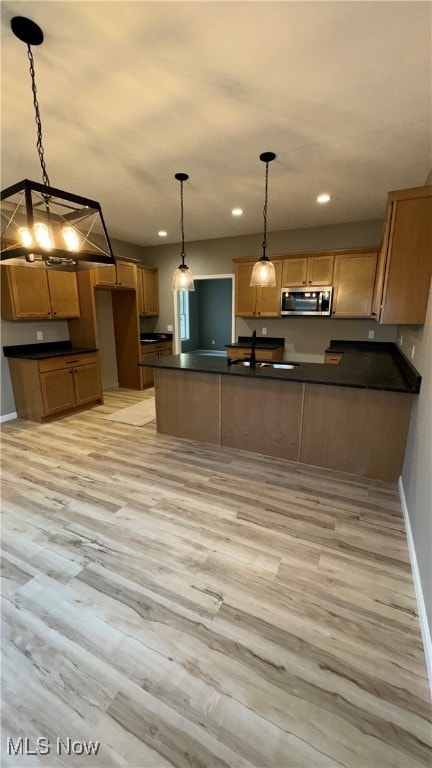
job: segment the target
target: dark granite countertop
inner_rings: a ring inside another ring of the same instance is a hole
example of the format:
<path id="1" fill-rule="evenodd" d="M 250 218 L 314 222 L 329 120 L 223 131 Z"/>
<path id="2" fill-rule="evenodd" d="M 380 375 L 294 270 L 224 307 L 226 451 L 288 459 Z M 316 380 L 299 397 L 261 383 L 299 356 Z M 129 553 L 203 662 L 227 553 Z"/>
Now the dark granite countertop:
<path id="1" fill-rule="evenodd" d="M 149 367 L 202 372 L 232 376 L 242 376 L 247 378 L 283 380 L 337 386 L 393 391 L 404 393 L 418 393 L 420 389 L 421 376 L 400 351 L 395 343 L 349 342 L 337 342 L 338 346 L 334 346 L 332 341 L 328 349 L 333 352 L 343 350 L 343 356 L 339 364 L 296 363 L 294 368 L 287 370 L 268 367 L 251 369 L 241 365 L 227 365 L 227 360 L 223 357 L 184 353 L 179 355 L 163 357 L 149 364 L 140 364 L 144 367 Z"/>
<path id="2" fill-rule="evenodd" d="M 257 337 L 256 342 L 256 349 L 275 349 L 285 345 L 285 337 L 269 337 Z M 237 342 L 233 342 L 225 345 L 225 348 L 231 347 L 236 348 L 251 348 L 252 344 L 252 336 L 239 336 Z"/>
<path id="3" fill-rule="evenodd" d="M 140 344 L 146 344 L 158 342 L 172 342 L 173 337 L 173 333 L 153 332 L 142 332 L 140 335 Z"/>
<path id="4" fill-rule="evenodd" d="M 87 348 L 83 348 L 73 347 L 71 341 L 60 341 L 56 342 L 51 342 L 31 344 L 8 346 L 3 347 L 4 356 L 23 359 L 37 360 L 46 359 L 52 357 L 56 357 L 67 356 L 84 353 L 96 352 L 99 350 L 93 347 Z"/>

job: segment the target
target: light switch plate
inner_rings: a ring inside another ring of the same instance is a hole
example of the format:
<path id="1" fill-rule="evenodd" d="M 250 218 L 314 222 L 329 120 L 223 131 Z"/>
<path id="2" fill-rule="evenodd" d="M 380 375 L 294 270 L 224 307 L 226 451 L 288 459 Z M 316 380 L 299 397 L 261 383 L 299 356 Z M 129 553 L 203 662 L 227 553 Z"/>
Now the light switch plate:
<path id="1" fill-rule="evenodd" d="M 167 331 L 169 332 L 173 332 L 173 325 L 169 325 L 171 324 L 167 325 Z"/>
<path id="2" fill-rule="evenodd" d="M 375 332 L 372 330 L 370 330 L 368 334 L 368 338 L 370 339 L 374 339 Z"/>

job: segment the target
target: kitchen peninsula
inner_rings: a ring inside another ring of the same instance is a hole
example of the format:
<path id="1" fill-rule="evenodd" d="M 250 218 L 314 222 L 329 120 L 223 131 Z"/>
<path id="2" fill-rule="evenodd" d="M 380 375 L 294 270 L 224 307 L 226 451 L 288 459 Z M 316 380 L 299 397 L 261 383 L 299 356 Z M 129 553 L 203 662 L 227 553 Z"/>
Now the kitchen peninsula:
<path id="1" fill-rule="evenodd" d="M 421 379 L 418 373 L 393 343 L 333 341 L 328 349 L 342 355 L 339 364 L 298 363 L 288 370 L 258 363 L 255 369 L 242 364 L 228 365 L 224 358 L 204 355 L 184 354 L 162 358 L 154 363 L 157 424 L 158 432 L 184 438 L 221 445 L 388 481 L 396 480 L 402 468 L 413 396 L 419 392 Z"/>

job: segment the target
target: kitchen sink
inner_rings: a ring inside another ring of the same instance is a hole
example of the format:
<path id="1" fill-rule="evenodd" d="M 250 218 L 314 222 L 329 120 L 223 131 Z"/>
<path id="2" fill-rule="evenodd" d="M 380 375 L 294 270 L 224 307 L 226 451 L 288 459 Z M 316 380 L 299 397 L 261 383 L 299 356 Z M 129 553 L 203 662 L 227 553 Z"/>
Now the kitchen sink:
<path id="1" fill-rule="evenodd" d="M 277 369 L 286 369 L 284 370 L 294 369 L 298 364 L 291 363 L 263 362 L 256 362 L 255 368 L 271 367 Z M 232 363 L 236 363 L 243 366 L 250 367 L 250 361 L 233 360 Z"/>

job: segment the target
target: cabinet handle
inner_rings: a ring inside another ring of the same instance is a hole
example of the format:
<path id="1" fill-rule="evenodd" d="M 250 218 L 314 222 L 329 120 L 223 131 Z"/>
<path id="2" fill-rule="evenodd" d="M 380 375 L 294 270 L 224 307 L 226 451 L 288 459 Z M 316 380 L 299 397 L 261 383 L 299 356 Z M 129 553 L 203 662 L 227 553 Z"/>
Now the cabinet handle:
<path id="1" fill-rule="evenodd" d="M 371 315 L 372 317 L 376 317 L 377 316 L 375 312 L 372 312 Z"/>
<path id="2" fill-rule="evenodd" d="M 76 360 L 71 360 L 73 361 L 67 361 L 66 364 L 69 365 L 73 365 L 78 363 L 80 361 Z"/>
<path id="3" fill-rule="evenodd" d="M 310 285 L 312 282 L 311 280 L 308 281 Z"/>
<path id="4" fill-rule="evenodd" d="M 302 281 L 304 282 L 301 284 L 305 285 L 306 283 L 306 281 Z"/>
<path id="5" fill-rule="evenodd" d="M 69 371 L 70 376 L 71 375 L 73 374 L 73 370 L 71 368 Z"/>

